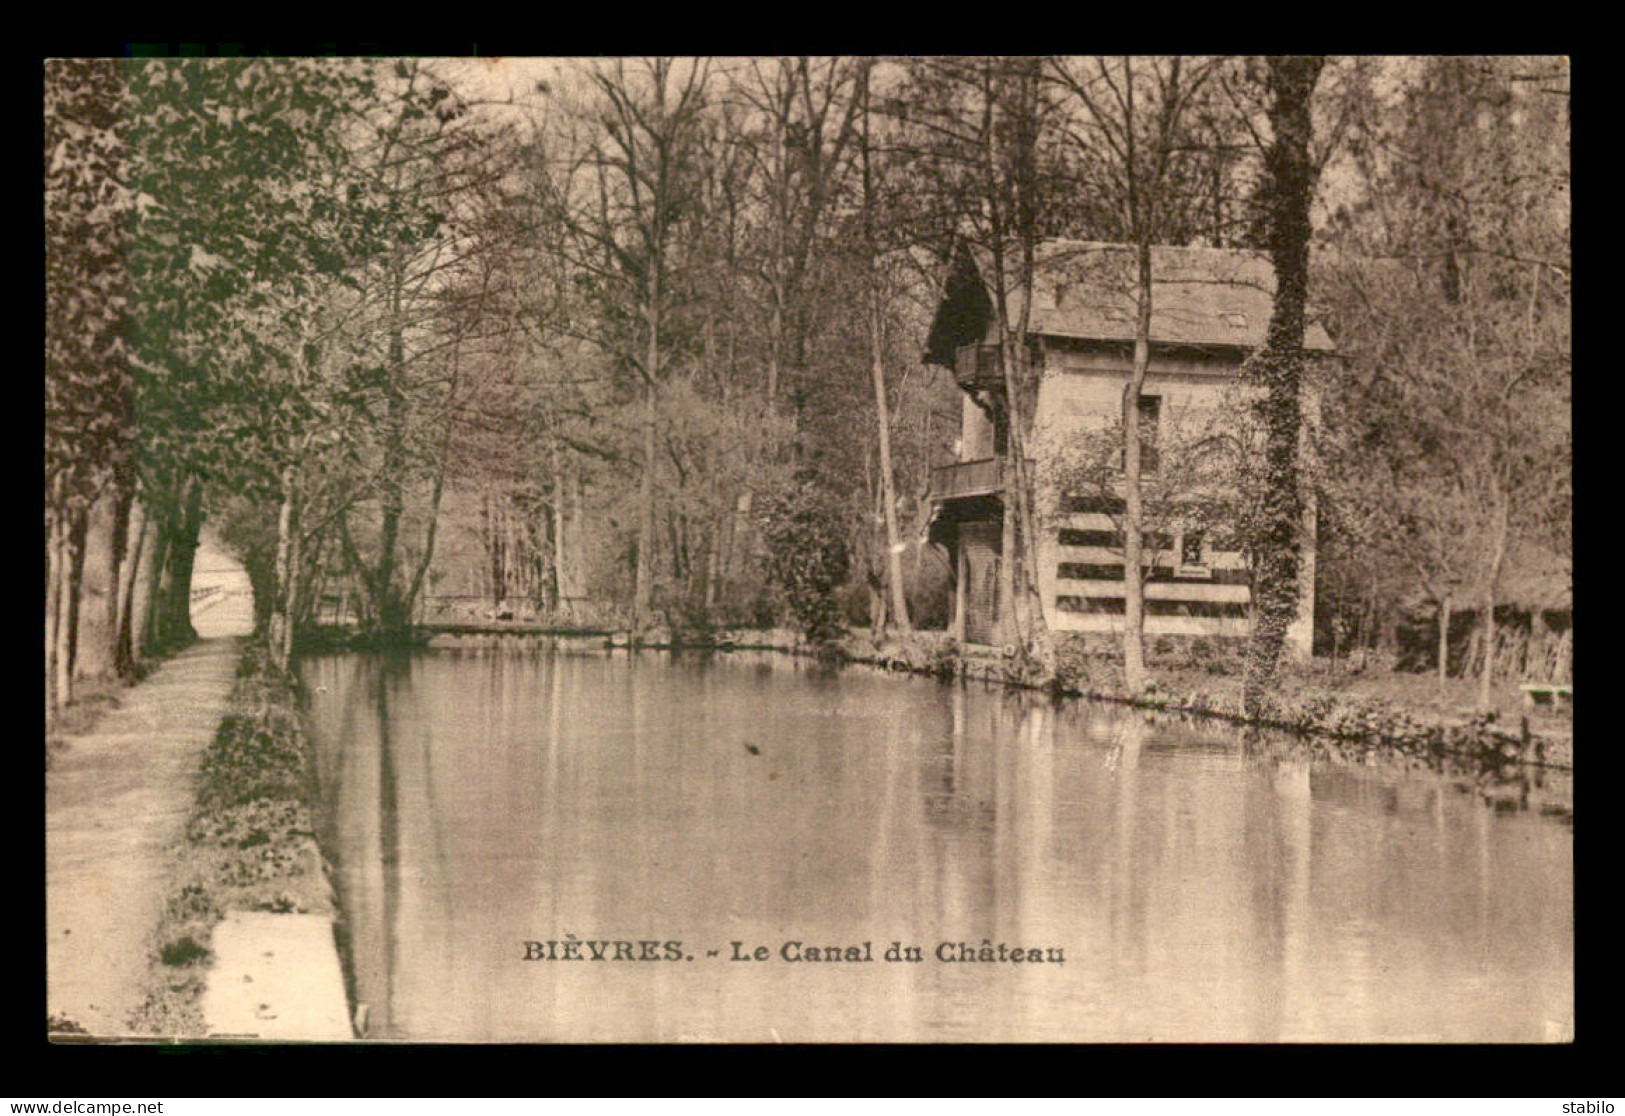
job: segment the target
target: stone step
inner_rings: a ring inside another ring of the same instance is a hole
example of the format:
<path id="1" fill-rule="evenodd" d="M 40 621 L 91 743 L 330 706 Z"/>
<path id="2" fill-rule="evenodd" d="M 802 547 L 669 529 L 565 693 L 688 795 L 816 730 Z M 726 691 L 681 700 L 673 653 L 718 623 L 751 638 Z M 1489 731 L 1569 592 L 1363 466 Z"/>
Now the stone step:
<path id="1" fill-rule="evenodd" d="M 353 1037 L 341 968 L 330 918 L 318 915 L 231 911 L 213 931 L 214 964 L 208 975 L 201 1006 L 209 1037 L 318 1042 L 348 1041 Z"/>

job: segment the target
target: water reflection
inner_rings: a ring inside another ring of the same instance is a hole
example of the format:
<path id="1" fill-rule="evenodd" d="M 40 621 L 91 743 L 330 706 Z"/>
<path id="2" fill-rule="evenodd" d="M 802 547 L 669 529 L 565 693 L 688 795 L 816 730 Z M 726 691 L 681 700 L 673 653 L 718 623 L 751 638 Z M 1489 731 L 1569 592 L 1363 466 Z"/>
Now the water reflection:
<path id="1" fill-rule="evenodd" d="M 337 854 L 356 988 L 377 1038 L 478 1041 L 1146 1041 L 1540 1041 L 1564 1036 L 1572 1015 L 1572 830 L 1560 819 L 1487 809 L 1480 786 L 1427 771 L 1368 766 L 1271 738 L 1096 706 L 744 655 L 709 658 L 463 652 L 394 657 L 330 656 L 307 663 L 330 846 Z M 525 962 L 525 941 L 562 941 L 679 941 L 692 962 Z M 941 962 L 933 954 L 945 942 L 951 957 L 989 947 L 1062 949 L 1065 964 Z M 787 940 L 818 948 L 869 943 L 873 963 L 786 963 L 777 952 Z M 770 946 L 771 961 L 731 961 L 735 943 Z M 923 962 L 882 960 L 892 943 L 920 947 Z"/>

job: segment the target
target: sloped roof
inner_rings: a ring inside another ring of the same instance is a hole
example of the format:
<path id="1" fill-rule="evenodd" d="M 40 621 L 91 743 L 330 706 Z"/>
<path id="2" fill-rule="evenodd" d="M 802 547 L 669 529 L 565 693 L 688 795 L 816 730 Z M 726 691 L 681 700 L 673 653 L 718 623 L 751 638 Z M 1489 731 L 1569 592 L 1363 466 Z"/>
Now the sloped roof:
<path id="1" fill-rule="evenodd" d="M 1264 343 L 1272 306 L 1275 274 L 1266 253 L 1224 248 L 1156 246 L 1152 247 L 1152 306 L 1151 339 L 1153 343 L 1254 349 Z M 1137 269 L 1132 245 L 1053 239 L 1038 245 L 1030 333 L 1086 340 L 1132 342 L 1135 330 Z M 1333 351 L 1331 339 L 1317 322 L 1306 327 L 1305 348 L 1317 351 Z M 972 251 L 983 282 L 991 286 L 992 269 L 986 252 Z M 1006 294 L 1011 321 L 1017 321 L 1022 308 L 1019 290 Z"/>

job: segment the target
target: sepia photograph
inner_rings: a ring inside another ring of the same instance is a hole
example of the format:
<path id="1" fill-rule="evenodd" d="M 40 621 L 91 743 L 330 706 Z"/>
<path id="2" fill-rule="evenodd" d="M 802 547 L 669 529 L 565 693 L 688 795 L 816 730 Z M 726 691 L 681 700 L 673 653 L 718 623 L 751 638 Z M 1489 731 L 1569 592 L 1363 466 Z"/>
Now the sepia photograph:
<path id="1" fill-rule="evenodd" d="M 45 291 L 45 993 L 50 1044 L 1571 1044 L 1575 1041 L 1570 59 L 1552 56 L 1004 56 L 446 57 L 281 56 L 132 47 L 125 56 L 43 60 Z"/>

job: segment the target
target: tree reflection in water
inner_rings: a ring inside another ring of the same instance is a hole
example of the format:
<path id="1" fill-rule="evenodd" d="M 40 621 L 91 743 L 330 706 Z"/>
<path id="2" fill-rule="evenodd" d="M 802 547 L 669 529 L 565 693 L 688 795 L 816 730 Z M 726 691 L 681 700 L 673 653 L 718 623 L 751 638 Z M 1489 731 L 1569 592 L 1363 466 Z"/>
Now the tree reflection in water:
<path id="1" fill-rule="evenodd" d="M 1362 751 L 1173 717 L 769 657 L 574 654 L 560 650 L 323 657 L 306 663 L 323 787 L 327 847 L 336 856 L 357 997 L 370 1005 L 373 1036 L 457 1041 L 924 1040 L 1213 1041 L 1542 1041 L 1565 1026 L 1572 1008 L 1572 827 L 1532 809 L 1492 810 L 1482 775 L 1374 762 Z M 692 963 L 525 963 L 523 941 L 577 939 L 682 940 Z M 1064 949 L 1065 964 L 945 963 L 931 957 L 937 943 Z M 814 947 L 872 942 L 872 964 L 789 963 L 776 952 L 789 939 Z M 732 941 L 772 947 L 770 962 L 728 962 Z M 924 947 L 922 964 L 878 960 L 893 941 Z"/>

